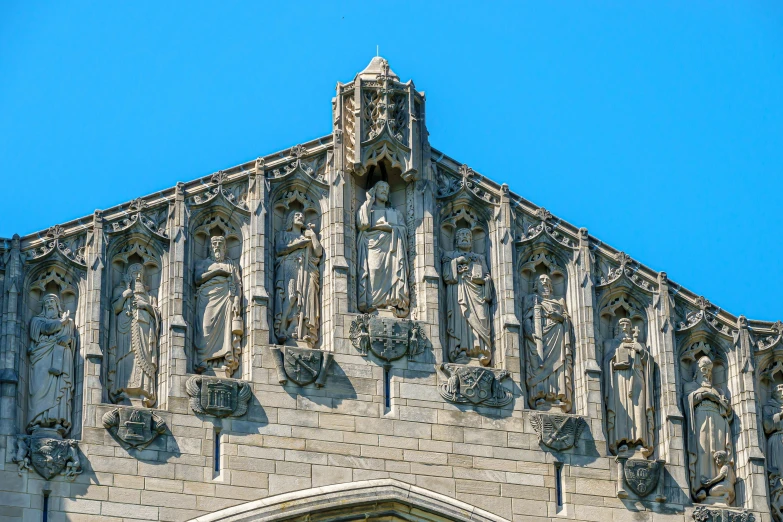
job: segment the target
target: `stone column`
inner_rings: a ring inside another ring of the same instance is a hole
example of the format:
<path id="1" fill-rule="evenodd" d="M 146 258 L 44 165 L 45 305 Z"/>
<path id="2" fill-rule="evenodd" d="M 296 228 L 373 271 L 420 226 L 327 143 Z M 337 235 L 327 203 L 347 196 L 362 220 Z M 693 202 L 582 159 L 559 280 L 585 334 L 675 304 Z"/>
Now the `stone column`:
<path id="1" fill-rule="evenodd" d="M 684 503 L 689 497 L 688 473 L 686 467 L 684 433 L 685 427 L 684 418 L 678 398 L 678 364 L 672 302 L 668 280 L 665 272 L 659 272 L 658 277 L 658 290 L 647 310 L 649 322 L 649 343 L 651 354 L 657 365 L 659 378 L 658 395 L 660 412 L 656 417 L 658 424 L 657 456 L 666 461 L 665 493 L 669 502 Z"/>
<path id="2" fill-rule="evenodd" d="M 344 132 L 340 129 L 336 129 L 333 134 L 333 149 L 334 153 L 332 169 L 328 174 L 329 191 L 328 196 L 328 207 L 322 218 L 322 244 L 325 250 L 323 260 L 323 274 L 324 282 L 322 290 L 323 297 L 322 344 L 324 350 L 334 352 L 341 338 L 347 338 L 347 326 L 343 322 L 343 316 L 349 312 L 349 267 L 346 257 L 345 230 L 346 222 L 350 223 L 345 214 L 350 208 L 346 209 L 346 202 L 350 201 L 346 181 L 344 153 L 342 143 Z"/>
<path id="3" fill-rule="evenodd" d="M 521 399 L 515 403 L 515 408 L 522 410 L 527 403 L 524 382 L 525 375 L 521 373 L 520 346 L 520 324 L 515 312 L 514 263 L 514 245 L 513 222 L 510 204 L 509 189 L 508 184 L 503 184 L 501 188 L 501 197 L 492 237 L 494 248 L 494 271 L 492 275 L 495 288 L 496 310 L 495 330 L 496 354 L 499 354 L 499 360 L 495 362 L 497 367 L 501 362 L 503 368 L 507 369 L 511 374 L 512 381 L 519 384 L 519 389 L 523 390 Z"/>
<path id="4" fill-rule="evenodd" d="M 21 342 L 21 318 L 19 312 L 19 295 L 23 286 L 23 264 L 20 249 L 20 236 L 16 233 L 11 240 L 10 250 L 4 255 L 5 275 L 2 286 L 3 293 L 2 300 L 2 313 L 0 317 L 0 435 L 13 435 L 18 431 L 23 431 L 25 426 L 17 427 L 16 421 L 24 417 L 21 409 L 23 401 L 17 402 L 19 379 L 19 362 Z"/>
<path id="5" fill-rule="evenodd" d="M 253 381 L 253 360 L 256 354 L 261 355 L 261 347 L 270 343 L 269 323 L 268 318 L 269 297 L 265 287 L 266 240 L 267 214 L 266 204 L 267 190 L 263 159 L 258 157 L 254 173 L 250 173 L 247 200 L 250 217 L 248 247 L 243 247 L 248 253 L 247 263 L 243 266 L 243 291 L 245 295 L 245 327 L 247 334 L 242 360 L 243 362 L 241 379 Z"/>
<path id="6" fill-rule="evenodd" d="M 180 182 L 176 185 L 174 202 L 170 202 L 170 217 L 168 227 L 169 245 L 168 264 L 162 289 L 167 297 L 167 306 L 162 311 L 163 333 L 166 337 L 166 356 L 164 356 L 164 346 L 161 346 L 161 352 L 159 373 L 168 377 L 161 380 L 159 396 L 161 398 L 157 407 L 179 413 L 188 413 L 188 398 L 184 386 L 189 367 L 187 344 L 187 323 L 184 316 L 185 305 L 186 257 L 186 242 L 188 218 L 186 210 L 184 184 Z"/>
<path id="7" fill-rule="evenodd" d="M 737 495 L 735 506 L 762 511 L 767 508 L 767 487 L 765 458 L 761 450 L 763 442 L 763 432 L 757 410 L 760 406 L 757 402 L 756 384 L 752 353 L 752 342 L 748 328 L 748 322 L 744 316 L 739 316 L 737 323 L 737 330 L 735 337 L 734 363 L 731 367 L 729 379 L 733 392 L 732 403 L 735 413 L 735 422 L 740 422 L 734 431 L 738 433 L 736 450 Z"/>
<path id="8" fill-rule="evenodd" d="M 588 230 L 582 227 L 579 231 L 579 243 L 573 260 L 575 277 L 569 281 L 569 291 L 573 296 L 569 301 L 575 304 L 574 309 L 569 310 L 573 321 L 575 338 L 574 343 L 575 360 L 574 365 L 574 406 L 573 413 L 587 417 L 591 425 L 591 433 L 596 441 L 604 441 L 601 377 L 602 372 L 596 351 L 595 326 L 595 296 L 593 276 L 594 257 L 590 249 Z"/>
<path id="9" fill-rule="evenodd" d="M 92 428 L 100 426 L 100 421 L 97 417 L 97 406 L 108 399 L 103 378 L 104 352 L 101 347 L 101 325 L 103 305 L 103 282 L 106 263 L 106 239 L 104 233 L 102 211 L 96 210 L 93 215 L 92 229 L 87 236 L 85 257 L 87 269 L 84 293 L 79 298 L 83 302 L 84 318 L 84 336 L 81 340 L 84 355 L 83 402 L 82 426 Z M 73 432 L 71 437 L 78 437 Z"/>

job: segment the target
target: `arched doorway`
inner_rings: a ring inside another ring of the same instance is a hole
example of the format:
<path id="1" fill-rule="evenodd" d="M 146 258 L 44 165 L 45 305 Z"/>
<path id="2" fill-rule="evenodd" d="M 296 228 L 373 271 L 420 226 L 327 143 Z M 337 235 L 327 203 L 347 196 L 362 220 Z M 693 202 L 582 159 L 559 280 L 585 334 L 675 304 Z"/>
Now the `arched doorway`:
<path id="1" fill-rule="evenodd" d="M 510 522 L 503 518 L 450 497 L 422 488 L 391 479 L 381 479 L 326 486 L 283 494 L 239 505 L 194 519 L 190 522 L 344 522 L 362 520 L 379 522 Z"/>

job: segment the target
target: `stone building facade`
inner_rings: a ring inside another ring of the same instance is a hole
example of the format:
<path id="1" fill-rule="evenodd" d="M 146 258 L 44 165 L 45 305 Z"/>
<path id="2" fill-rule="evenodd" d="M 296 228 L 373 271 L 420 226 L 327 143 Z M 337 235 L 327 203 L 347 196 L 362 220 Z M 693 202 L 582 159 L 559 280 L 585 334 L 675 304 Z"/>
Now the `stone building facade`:
<path id="1" fill-rule="evenodd" d="M 558 520 L 615 521 L 780 522 L 783 501 L 783 325 L 734 316 L 593 237 L 430 146 L 424 95 L 400 79 L 380 57 L 350 82 L 337 84 L 331 135 L 40 232 L 3 241 L 0 271 L 0 520 L 329 521 L 345 520 L 510 521 Z"/>

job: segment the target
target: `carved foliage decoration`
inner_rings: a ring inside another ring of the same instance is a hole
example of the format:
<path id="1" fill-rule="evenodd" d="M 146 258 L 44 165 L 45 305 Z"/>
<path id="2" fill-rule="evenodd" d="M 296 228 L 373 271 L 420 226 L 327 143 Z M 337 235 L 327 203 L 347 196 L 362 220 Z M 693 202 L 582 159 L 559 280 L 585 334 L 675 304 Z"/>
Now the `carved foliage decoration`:
<path id="1" fill-rule="evenodd" d="M 86 267 L 85 251 L 86 237 L 86 233 L 79 233 L 66 236 L 64 228 L 57 224 L 56 226 L 49 228 L 42 238 L 43 242 L 34 248 L 25 252 L 27 261 L 38 261 L 45 258 L 54 252 L 59 253 L 63 259 L 72 263 L 82 268 Z"/>
<path id="2" fill-rule="evenodd" d="M 130 231 L 134 226 L 143 227 L 137 230 L 141 232 L 149 232 L 157 239 L 168 242 L 168 234 L 167 230 L 169 215 L 169 208 L 167 204 L 151 207 L 147 201 L 141 198 L 137 198 L 129 203 L 125 209 L 125 214 L 118 219 L 110 223 L 107 232 L 110 234 L 115 234 L 126 231 Z"/>
<path id="3" fill-rule="evenodd" d="M 715 508 L 704 506 L 696 506 L 692 514 L 693 522 L 755 522 L 755 517 L 753 513 L 747 510 L 738 510 Z"/>
<path id="4" fill-rule="evenodd" d="M 466 165 L 461 165 L 457 174 L 441 164 L 433 162 L 433 169 L 437 185 L 436 198 L 447 198 L 461 193 L 475 198 L 483 204 L 488 203 L 497 206 L 500 202 L 500 195 L 494 190 L 489 188 L 481 181 L 485 178 Z"/>
<path id="5" fill-rule="evenodd" d="M 235 182 L 230 182 L 228 174 L 223 171 L 219 171 L 211 176 L 207 190 L 198 194 L 189 199 L 189 205 L 195 207 L 201 206 L 219 199 L 231 208 L 235 208 L 244 214 L 249 212 L 247 201 L 248 197 L 248 179 L 244 176 Z"/>
<path id="6" fill-rule="evenodd" d="M 326 188 L 326 178 L 327 158 L 325 153 L 321 153 L 314 155 L 308 155 L 309 151 L 302 145 L 297 145 L 288 151 L 286 163 L 278 167 L 267 169 L 266 174 L 269 179 L 277 181 L 288 179 L 292 177 L 298 177 L 308 182 L 315 181 L 320 186 Z"/>
<path id="7" fill-rule="evenodd" d="M 562 222 L 543 207 L 536 209 L 533 215 L 521 209 L 518 204 L 515 214 L 518 233 L 516 242 L 519 250 L 529 249 L 531 244 L 555 244 L 574 249 L 578 248 L 578 240 L 560 226 Z"/>
<path id="8" fill-rule="evenodd" d="M 602 256 L 596 256 L 595 270 L 596 274 L 595 279 L 596 289 L 599 293 L 607 287 L 614 287 L 621 283 L 625 283 L 630 288 L 635 287 L 641 289 L 647 294 L 652 294 L 658 290 L 657 285 L 639 273 L 641 265 L 623 252 L 618 252 L 612 262 Z"/>
<path id="9" fill-rule="evenodd" d="M 683 334 L 687 331 L 692 334 L 697 331 L 714 332 L 728 340 L 733 340 L 737 333 L 736 329 L 718 316 L 720 309 L 712 304 L 711 302 L 702 296 L 696 299 L 695 306 L 681 298 L 675 299 L 675 304 L 674 314 L 676 319 L 675 326 L 675 330 L 679 333 Z"/>

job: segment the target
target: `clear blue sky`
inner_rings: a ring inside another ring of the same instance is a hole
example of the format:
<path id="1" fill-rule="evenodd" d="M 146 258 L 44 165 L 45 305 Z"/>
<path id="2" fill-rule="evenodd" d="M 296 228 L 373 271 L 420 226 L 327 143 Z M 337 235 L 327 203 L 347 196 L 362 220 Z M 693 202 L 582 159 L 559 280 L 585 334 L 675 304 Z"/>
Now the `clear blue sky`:
<path id="1" fill-rule="evenodd" d="M 6 2 L 0 3 L 0 172 L 4 191 L 0 217 L 0 236 L 29 233 L 273 152 L 331 132 L 330 102 L 337 81 L 349 81 L 374 56 L 376 43 L 397 74 L 427 93 L 430 143 L 459 160 L 603 240 L 733 313 L 766 320 L 783 320 L 783 219 L 781 215 L 781 175 L 783 171 L 783 2 L 442 2 Z"/>

